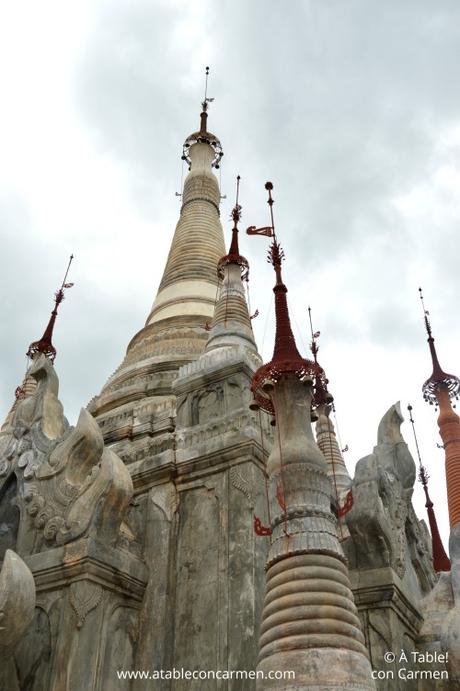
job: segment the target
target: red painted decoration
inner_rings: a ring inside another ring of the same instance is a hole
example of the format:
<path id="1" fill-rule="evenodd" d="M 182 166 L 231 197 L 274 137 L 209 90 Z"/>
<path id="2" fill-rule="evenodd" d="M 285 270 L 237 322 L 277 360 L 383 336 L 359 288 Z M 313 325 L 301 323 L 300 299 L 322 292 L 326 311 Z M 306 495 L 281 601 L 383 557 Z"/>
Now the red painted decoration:
<path id="1" fill-rule="evenodd" d="M 266 527 L 262 525 L 261 521 L 258 517 L 254 515 L 254 530 L 257 536 L 269 536 L 273 533 L 271 527 Z"/>
<path id="2" fill-rule="evenodd" d="M 349 490 L 346 497 L 343 507 L 339 507 L 337 515 L 340 518 L 347 514 L 353 507 L 354 501 L 352 490 Z"/>

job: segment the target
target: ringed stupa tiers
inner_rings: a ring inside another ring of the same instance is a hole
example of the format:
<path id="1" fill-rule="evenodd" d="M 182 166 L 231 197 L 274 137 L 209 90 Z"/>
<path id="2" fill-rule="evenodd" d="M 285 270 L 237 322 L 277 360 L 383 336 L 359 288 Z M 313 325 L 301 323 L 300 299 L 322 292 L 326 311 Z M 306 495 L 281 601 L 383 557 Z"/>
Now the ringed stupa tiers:
<path id="1" fill-rule="evenodd" d="M 239 194 L 240 176 L 237 176 L 237 183 L 236 202 L 231 215 L 233 221 L 232 236 L 228 254 L 224 256 L 218 261 L 217 274 L 221 283 L 215 308 L 214 315 L 206 347 L 206 351 L 219 347 L 238 344 L 251 351 L 257 353 L 249 312 L 243 285 L 249 281 L 249 265 L 247 259 L 240 254 L 238 236 L 239 231 L 238 224 L 241 218 L 242 208 L 239 204 Z"/>
<path id="2" fill-rule="evenodd" d="M 216 266 L 225 252 L 223 233 L 220 218 L 220 189 L 214 170 L 219 167 L 223 153 L 219 138 L 207 130 L 208 105 L 211 100 L 205 94 L 200 117 L 200 128 L 185 140 L 182 157 L 188 163 L 189 171 L 184 183 L 180 213 L 166 264 L 157 294 L 144 326 L 130 341 L 124 360 L 102 389 L 101 393 L 90 402 L 88 409 L 97 418 L 105 439 L 109 443 L 122 442 L 118 451 L 128 463 L 131 451 L 147 436 L 163 437 L 163 443 L 169 444 L 163 435 L 170 430 L 168 409 L 172 406 L 171 386 L 179 368 L 186 363 L 197 358 L 204 349 L 208 338 L 208 325 L 213 320 L 218 284 Z M 153 424 L 153 417 L 158 418 L 160 408 L 164 410 L 165 424 Z"/>
<path id="3" fill-rule="evenodd" d="M 261 408 L 275 413 L 277 433 L 267 464 L 271 521 L 271 540 L 266 569 L 266 589 L 259 646 L 258 671 L 263 672 L 264 678 L 257 681 L 257 689 L 278 691 L 314 689 L 375 689 L 368 655 L 357 609 L 354 603 L 345 558 L 337 536 L 337 522 L 331 510 L 331 484 L 328 477 L 326 461 L 314 439 L 310 420 L 314 384 L 326 387 L 325 374 L 316 361 L 305 360 L 299 353 L 291 327 L 286 295 L 287 289 L 282 278 L 281 266 L 284 255 L 276 238 L 272 214 L 273 241 L 268 254 L 276 274 L 275 295 L 276 331 L 273 358 L 256 372 L 252 384 L 253 393 Z M 288 682 L 276 680 L 273 673 L 278 670 L 295 670 L 295 679 Z M 271 213 L 273 204 L 271 183 L 267 183 Z"/>

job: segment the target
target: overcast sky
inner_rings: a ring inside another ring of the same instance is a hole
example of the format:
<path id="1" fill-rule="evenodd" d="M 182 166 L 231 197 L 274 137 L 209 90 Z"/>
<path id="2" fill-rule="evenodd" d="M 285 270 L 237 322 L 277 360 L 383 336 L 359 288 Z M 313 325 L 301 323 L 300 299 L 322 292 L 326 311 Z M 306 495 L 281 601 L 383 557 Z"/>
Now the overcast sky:
<path id="1" fill-rule="evenodd" d="M 25 371 L 27 344 L 41 336 L 71 251 L 76 255 L 70 278 L 75 284 L 62 304 L 54 338 L 62 401 L 70 423 L 120 363 L 129 340 L 143 325 L 157 290 L 180 208 L 181 149 L 184 138 L 198 127 L 205 65 L 211 65 L 209 129 L 221 138 L 225 153 L 222 166 L 223 222 L 228 241 L 235 176 L 240 173 L 243 226 L 268 224 L 265 180 L 274 181 L 275 221 L 287 258 L 284 271 L 296 335 L 304 353 L 309 342 L 307 306 L 312 305 L 315 329 L 320 330 L 320 361 L 330 378 L 348 467 L 373 450 L 380 418 L 394 401 L 413 404 L 423 458 L 431 476 L 432 493 L 444 541 L 448 533 L 443 450 L 438 449 L 437 417 L 421 396 L 421 386 L 431 371 L 417 288 L 423 286 L 443 368 L 460 375 L 458 300 L 460 193 L 460 93 L 457 85 L 460 56 L 460 6 L 458 1 L 388 0 L 327 0 L 284 2 L 261 0 L 135 0 L 23 1 L 0 4 L 0 205 L 1 253 L 0 418 L 4 418 Z M 251 306 L 261 314 L 253 323 L 261 352 L 268 360 L 273 344 L 272 271 L 265 261 L 266 241 L 242 236 L 241 251 L 251 260 Z M 425 516 L 421 487 L 416 487 L 414 500 L 419 516 Z M 402 430 L 415 456 L 411 427 L 405 422 Z"/>

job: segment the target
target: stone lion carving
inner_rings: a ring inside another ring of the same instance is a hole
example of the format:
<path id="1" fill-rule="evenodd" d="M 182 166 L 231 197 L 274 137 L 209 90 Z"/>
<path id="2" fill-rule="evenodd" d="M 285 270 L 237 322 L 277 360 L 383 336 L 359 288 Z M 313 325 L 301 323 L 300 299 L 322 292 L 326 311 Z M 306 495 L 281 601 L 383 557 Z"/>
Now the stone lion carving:
<path id="1" fill-rule="evenodd" d="M 95 419 L 83 408 L 75 428 L 69 427 L 58 398 L 58 378 L 51 362 L 41 354 L 28 372 L 37 382 L 36 390 L 32 395 L 19 402 L 6 429 L 0 438 L 0 502 L 2 489 L 14 473 L 17 480 L 20 517 L 16 549 L 23 555 L 31 554 L 63 544 L 90 534 L 107 545 L 115 545 L 121 524 L 133 494 L 131 477 L 125 466 L 115 453 L 104 447 L 103 438 Z"/>

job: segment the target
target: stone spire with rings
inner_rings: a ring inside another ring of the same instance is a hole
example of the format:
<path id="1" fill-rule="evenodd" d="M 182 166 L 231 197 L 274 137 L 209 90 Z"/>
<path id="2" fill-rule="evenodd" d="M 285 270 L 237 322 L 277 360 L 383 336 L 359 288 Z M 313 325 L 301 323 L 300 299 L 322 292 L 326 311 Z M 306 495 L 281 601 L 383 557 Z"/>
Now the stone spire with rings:
<path id="1" fill-rule="evenodd" d="M 354 688 L 371 691 L 375 687 L 358 613 L 353 601 L 346 561 L 337 534 L 337 521 L 331 510 L 331 488 L 325 459 L 314 439 L 310 420 L 314 383 L 320 380 L 326 385 L 324 372 L 318 364 L 301 356 L 291 329 L 287 299 L 287 288 L 282 279 L 281 265 L 284 254 L 276 238 L 272 214 L 270 259 L 276 274 L 275 296 L 276 332 L 274 353 L 271 361 L 258 369 L 252 381 L 253 403 L 276 417 L 275 441 L 267 463 L 270 527 L 263 533 L 271 536 L 266 569 L 266 589 L 259 645 L 258 671 L 263 672 L 264 679 L 257 682 L 257 690 L 282 691 L 287 688 L 285 680 L 276 679 L 273 671 L 295 671 L 295 679 L 290 679 L 289 686 L 291 690 Z M 251 234 L 268 235 L 263 229 L 250 228 Z M 273 204 L 271 193 L 273 186 L 268 182 L 270 211 Z"/>
<path id="2" fill-rule="evenodd" d="M 231 215 L 233 221 L 232 236 L 229 252 L 219 260 L 217 269 L 218 277 L 221 283 L 211 328 L 206 348 L 206 352 L 219 347 L 233 345 L 240 345 L 257 353 L 257 348 L 254 337 L 244 289 L 244 285 L 249 279 L 249 265 L 247 259 L 240 254 L 238 238 L 238 224 L 241 218 L 241 212 L 242 208 L 239 203 L 239 194 L 240 176 L 237 176 L 236 202 Z"/>
<path id="3" fill-rule="evenodd" d="M 99 395 L 92 399 L 88 408 L 99 421 L 106 443 L 117 442 L 116 450 L 129 462 L 131 444 L 152 433 L 152 421 L 159 409 L 169 408 L 174 416 L 175 399 L 172 393 L 172 385 L 181 366 L 198 358 L 204 350 L 209 334 L 209 324 L 213 319 L 218 283 L 216 267 L 225 250 L 222 227 L 220 221 L 220 193 L 219 184 L 214 171 L 220 167 L 223 152 L 219 138 L 208 130 L 208 106 L 214 99 L 207 96 L 207 77 L 210 69 L 206 67 L 206 88 L 201 110 L 199 129 L 186 138 L 182 152 L 182 159 L 189 167 L 182 191 L 180 215 L 175 230 L 166 264 L 156 297 L 150 310 L 145 325 L 130 341 L 123 361 L 106 383 Z"/>

